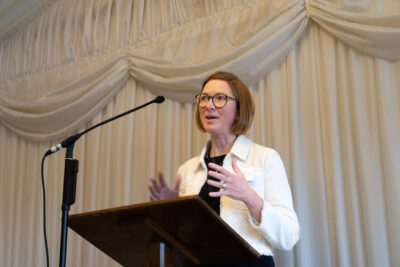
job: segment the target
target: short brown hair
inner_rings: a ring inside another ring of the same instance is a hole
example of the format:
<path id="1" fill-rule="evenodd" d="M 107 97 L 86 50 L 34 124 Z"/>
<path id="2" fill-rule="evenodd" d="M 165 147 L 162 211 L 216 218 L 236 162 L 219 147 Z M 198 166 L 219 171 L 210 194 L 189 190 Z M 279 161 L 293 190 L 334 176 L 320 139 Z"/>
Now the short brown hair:
<path id="1" fill-rule="evenodd" d="M 203 83 L 201 91 L 202 92 L 206 84 L 211 80 L 221 80 L 226 81 L 229 85 L 235 98 L 237 99 L 237 112 L 238 118 L 232 126 L 232 132 L 237 135 L 245 134 L 250 127 L 253 119 L 255 110 L 255 106 L 253 98 L 248 88 L 235 74 L 227 72 L 216 72 L 207 78 Z M 205 130 L 200 119 L 199 108 L 197 105 L 195 113 L 195 120 L 196 124 L 201 131 L 205 132 Z"/>

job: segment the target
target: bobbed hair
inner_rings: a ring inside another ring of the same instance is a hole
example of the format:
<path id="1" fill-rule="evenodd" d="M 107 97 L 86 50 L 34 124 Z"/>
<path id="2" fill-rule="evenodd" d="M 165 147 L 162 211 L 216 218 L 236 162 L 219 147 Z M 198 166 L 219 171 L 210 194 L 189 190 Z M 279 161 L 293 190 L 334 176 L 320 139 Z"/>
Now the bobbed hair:
<path id="1" fill-rule="evenodd" d="M 206 79 L 203 83 L 201 91 L 202 92 L 206 84 L 211 80 L 222 80 L 228 83 L 232 91 L 234 98 L 237 99 L 237 118 L 232 126 L 232 133 L 239 135 L 245 134 L 250 127 L 253 120 L 255 110 L 255 106 L 253 98 L 248 88 L 235 74 L 228 72 L 224 72 L 220 71 L 213 74 Z M 199 111 L 199 106 L 197 106 L 195 113 L 195 121 L 197 126 L 201 131 L 205 132 L 204 128 L 201 121 Z"/>

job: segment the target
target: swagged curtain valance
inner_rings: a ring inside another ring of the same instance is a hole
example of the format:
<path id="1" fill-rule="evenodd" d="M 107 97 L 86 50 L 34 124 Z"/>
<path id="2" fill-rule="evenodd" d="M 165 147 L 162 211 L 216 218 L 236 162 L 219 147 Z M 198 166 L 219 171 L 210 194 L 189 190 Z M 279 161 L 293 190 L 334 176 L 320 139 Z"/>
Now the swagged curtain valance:
<path id="1" fill-rule="evenodd" d="M 131 76 L 153 93 L 163 95 L 171 99 L 185 102 L 192 101 L 205 77 L 218 70 L 223 70 L 235 72 L 249 85 L 253 84 L 279 64 L 291 50 L 311 20 L 348 45 L 370 55 L 390 61 L 397 61 L 400 57 L 400 2 L 396 0 L 331 1 L 327 0 L 306 1 L 302 0 L 222 1 L 182 1 L 178 2 L 162 1 L 99 1 L 59 0 L 31 24 L 0 44 L 0 119 L 9 129 L 26 138 L 37 141 L 52 140 L 62 137 L 80 128 L 106 105 L 127 82 Z M 159 25 L 148 30 L 148 25 Z M 146 23 L 156 19 L 158 23 Z M 193 4 L 199 7 L 192 9 Z"/>

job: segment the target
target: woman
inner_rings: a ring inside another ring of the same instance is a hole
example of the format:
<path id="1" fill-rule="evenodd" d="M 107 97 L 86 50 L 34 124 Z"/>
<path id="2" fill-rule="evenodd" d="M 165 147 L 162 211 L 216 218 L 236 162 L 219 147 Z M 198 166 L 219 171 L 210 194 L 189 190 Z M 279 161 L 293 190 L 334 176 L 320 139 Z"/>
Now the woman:
<path id="1" fill-rule="evenodd" d="M 153 178 L 149 187 L 151 200 L 156 200 L 188 195 L 198 194 L 234 229 L 263 256 L 259 259 L 226 264 L 217 266 L 274 266 L 273 257 L 273 248 L 288 250 L 292 249 L 299 237 L 299 226 L 296 213 L 293 208 L 292 198 L 283 164 L 277 152 L 272 149 L 256 144 L 242 135 L 250 128 L 254 113 L 254 101 L 246 85 L 235 74 L 224 72 L 217 72 L 209 77 L 203 84 L 201 93 L 196 96 L 197 106 L 195 117 L 197 126 L 203 131 L 209 133 L 210 139 L 199 156 L 194 157 L 179 167 L 175 185 L 172 189 L 167 186 L 160 172 L 158 181 Z"/>

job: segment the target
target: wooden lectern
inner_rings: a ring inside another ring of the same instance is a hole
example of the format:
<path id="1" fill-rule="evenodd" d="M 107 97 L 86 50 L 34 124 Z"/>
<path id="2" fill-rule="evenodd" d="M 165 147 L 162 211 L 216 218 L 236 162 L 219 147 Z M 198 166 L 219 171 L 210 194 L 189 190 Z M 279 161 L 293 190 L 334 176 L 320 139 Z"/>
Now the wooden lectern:
<path id="1" fill-rule="evenodd" d="M 187 196 L 173 199 L 151 202 L 73 215 L 69 216 L 69 227 L 120 264 L 124 266 L 177 266 L 214 263 L 237 260 L 256 258 L 260 256 L 247 242 L 228 225 L 198 196 Z"/>

